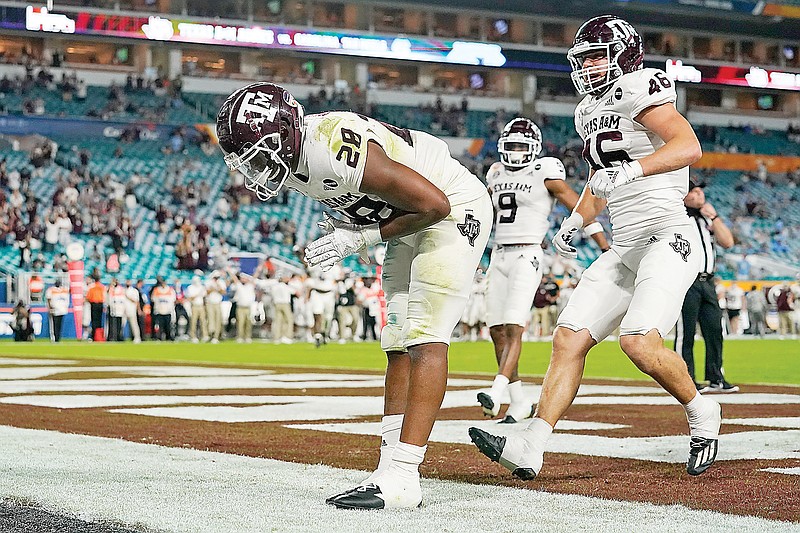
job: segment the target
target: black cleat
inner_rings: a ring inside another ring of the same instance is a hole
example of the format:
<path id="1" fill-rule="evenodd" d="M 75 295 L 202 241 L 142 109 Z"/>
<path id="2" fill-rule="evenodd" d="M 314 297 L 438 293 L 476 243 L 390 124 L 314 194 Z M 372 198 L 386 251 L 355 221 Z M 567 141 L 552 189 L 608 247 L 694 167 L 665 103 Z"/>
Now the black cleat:
<path id="1" fill-rule="evenodd" d="M 480 451 L 494 462 L 499 462 L 500 457 L 506 442 L 506 437 L 498 437 L 476 427 L 470 427 L 468 431 L 470 437 L 472 441 Z"/>
<path id="2" fill-rule="evenodd" d="M 687 466 L 687 473 L 694 476 L 699 475 L 706 471 L 714 462 L 716 458 L 718 447 L 718 439 L 712 439 L 696 436 L 692 436 L 690 442 L 690 451 Z"/>
<path id="3" fill-rule="evenodd" d="M 340 509 L 362 509 L 366 510 L 375 509 L 384 509 L 386 505 L 380 487 L 375 484 L 371 483 L 366 485 L 357 487 L 326 499 L 326 504 L 332 505 Z M 417 507 L 422 508 L 422 502 L 420 501 Z"/>
<path id="4" fill-rule="evenodd" d="M 506 437 L 498 437 L 476 427 L 471 427 L 468 432 L 472 441 L 481 452 L 493 461 L 499 463 L 503 466 L 512 471 L 513 475 L 523 480 L 531 480 L 535 478 L 537 474 L 532 468 L 524 468 L 518 467 L 509 461 L 501 458 L 503 450 L 506 444 Z"/>
<path id="5" fill-rule="evenodd" d="M 482 407 L 484 415 L 488 417 L 492 417 L 496 416 L 499 411 L 499 406 L 495 410 L 495 404 L 492 398 L 487 394 L 480 391 L 477 395 L 477 400 Z"/>
<path id="6" fill-rule="evenodd" d="M 385 506 L 385 501 L 380 497 L 381 493 L 380 488 L 374 484 L 370 484 L 357 487 L 326 499 L 326 504 L 332 505 L 340 509 L 383 509 Z"/>

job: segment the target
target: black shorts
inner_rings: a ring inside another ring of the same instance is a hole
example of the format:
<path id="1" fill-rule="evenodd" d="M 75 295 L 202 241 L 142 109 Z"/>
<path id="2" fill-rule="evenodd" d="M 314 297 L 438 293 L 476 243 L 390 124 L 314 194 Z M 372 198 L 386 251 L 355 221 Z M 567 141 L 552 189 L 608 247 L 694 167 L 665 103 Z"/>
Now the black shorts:
<path id="1" fill-rule="evenodd" d="M 740 310 L 736 309 L 727 309 L 728 318 L 731 319 L 738 317 L 740 313 Z"/>

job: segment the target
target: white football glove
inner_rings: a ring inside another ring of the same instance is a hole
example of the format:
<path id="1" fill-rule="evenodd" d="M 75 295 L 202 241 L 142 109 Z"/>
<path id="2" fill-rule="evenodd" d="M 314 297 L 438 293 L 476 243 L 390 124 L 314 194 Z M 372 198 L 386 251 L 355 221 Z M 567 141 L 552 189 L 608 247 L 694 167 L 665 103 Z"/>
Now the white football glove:
<path id="1" fill-rule="evenodd" d="M 575 233 L 583 227 L 583 218 L 579 213 L 573 212 L 570 216 L 564 219 L 559 230 L 553 238 L 552 242 L 557 253 L 563 257 L 572 259 L 576 259 L 578 254 L 576 248 L 570 245 Z"/>
<path id="2" fill-rule="evenodd" d="M 603 199 L 608 199 L 612 191 L 618 187 L 623 185 L 643 176 L 641 165 L 636 161 L 631 162 L 625 162 L 618 166 L 600 169 L 594 172 L 588 183 L 591 193 L 597 197 Z"/>
<path id="3" fill-rule="evenodd" d="M 323 271 L 327 271 L 344 258 L 382 241 L 378 224 L 364 225 L 358 225 L 342 221 L 330 216 L 326 212 L 324 221 L 317 224 L 322 229 L 329 232 L 326 235 L 308 244 L 305 249 L 305 260 L 310 267 L 320 266 Z"/>

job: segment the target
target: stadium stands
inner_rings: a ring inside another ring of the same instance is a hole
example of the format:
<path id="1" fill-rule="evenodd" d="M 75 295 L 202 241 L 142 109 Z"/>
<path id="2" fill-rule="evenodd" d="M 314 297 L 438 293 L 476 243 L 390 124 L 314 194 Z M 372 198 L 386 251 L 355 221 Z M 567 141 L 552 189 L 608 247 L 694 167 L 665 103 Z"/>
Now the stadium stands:
<path id="1" fill-rule="evenodd" d="M 44 116 L 83 118 L 98 110 L 103 117 L 134 123 L 149 117 L 174 129 L 168 139 L 151 140 L 134 128 L 122 132 L 122 139 L 92 136 L 52 136 L 60 147 L 54 164 L 39 169 L 29 186 L 40 205 L 38 214 L 43 217 L 57 187 L 58 177 L 82 166 L 84 156 L 91 179 L 110 180 L 135 198 L 134 205 L 125 210 L 137 232 L 126 250 L 120 277 L 155 279 L 155 275 L 188 280 L 191 270 L 175 270 L 176 229 L 160 230 L 156 212 L 163 203 L 174 213 L 207 224 L 215 239 L 222 238 L 237 250 L 257 252 L 297 262 L 297 249 L 317 234 L 315 223 L 321 216 L 319 204 L 290 192 L 286 204 L 249 203 L 253 196 L 236 197 L 244 188 L 232 185 L 232 179 L 214 147 L 199 147 L 193 124 L 211 121 L 222 98 L 219 94 L 193 92 L 156 95 L 153 90 L 86 86 L 87 99 L 64 98 L 64 92 L 36 85 L 28 91 L 8 90 L 3 102 L 9 114 L 23 113 L 26 101 L 39 98 L 44 102 Z M 722 171 L 706 175 L 709 186 L 706 192 L 724 217 L 731 219 L 740 242 L 734 252 L 767 254 L 780 261 L 795 262 L 800 254 L 796 229 L 800 224 L 800 205 L 792 182 L 743 178 L 739 173 Z M 417 107 L 381 104 L 372 106 L 371 113 L 383 121 L 440 135 L 487 139 L 482 153 L 470 163 L 480 176 L 485 170 L 484 163 L 494 157 L 496 132 L 509 117 L 501 110 L 496 112 L 447 108 L 440 106 Z M 734 128 L 697 128 L 706 151 L 727 151 L 776 155 L 796 152 L 797 146 L 784 132 Z M 568 159 L 567 168 L 576 189 L 580 187 L 586 170 L 574 149 L 580 148 L 571 117 L 540 116 L 546 153 Z M 33 170 L 26 153 L 7 150 L 0 154 L 6 158 L 8 171 Z M 292 220 L 296 226 L 288 239 L 280 230 L 265 237 L 256 229 L 264 218 L 273 229 L 283 220 Z M 202 200 L 190 206 L 175 198 L 173 188 L 202 187 Z M 0 250 L 0 269 L 11 272 L 18 262 L 18 251 L 7 247 Z M 108 234 L 99 238 L 78 233 L 76 240 L 95 241 L 101 250 L 112 246 Z M 312 106 L 325 105 L 348 109 L 348 101 L 333 97 L 327 101 L 313 100 Z M 784 208 L 769 212 L 752 207 L 782 199 Z M 580 263 L 587 264 L 596 257 L 592 247 L 581 248 Z M 219 201 L 236 203 L 233 214 L 220 213 Z M 345 265 L 357 271 L 365 268 L 353 257 Z M 45 254 L 45 264 L 51 264 L 52 255 Z M 90 262 L 90 267 L 101 266 L 101 260 Z"/>

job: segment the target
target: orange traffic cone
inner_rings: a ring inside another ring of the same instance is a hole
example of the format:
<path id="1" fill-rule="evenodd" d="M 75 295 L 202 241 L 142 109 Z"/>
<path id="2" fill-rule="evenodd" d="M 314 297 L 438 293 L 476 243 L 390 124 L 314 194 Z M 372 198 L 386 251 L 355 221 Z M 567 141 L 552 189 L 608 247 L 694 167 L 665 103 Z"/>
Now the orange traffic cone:
<path id="1" fill-rule="evenodd" d="M 104 330 L 103 328 L 99 328 L 95 330 L 94 337 L 94 342 L 104 342 L 106 341 L 105 337 Z"/>

